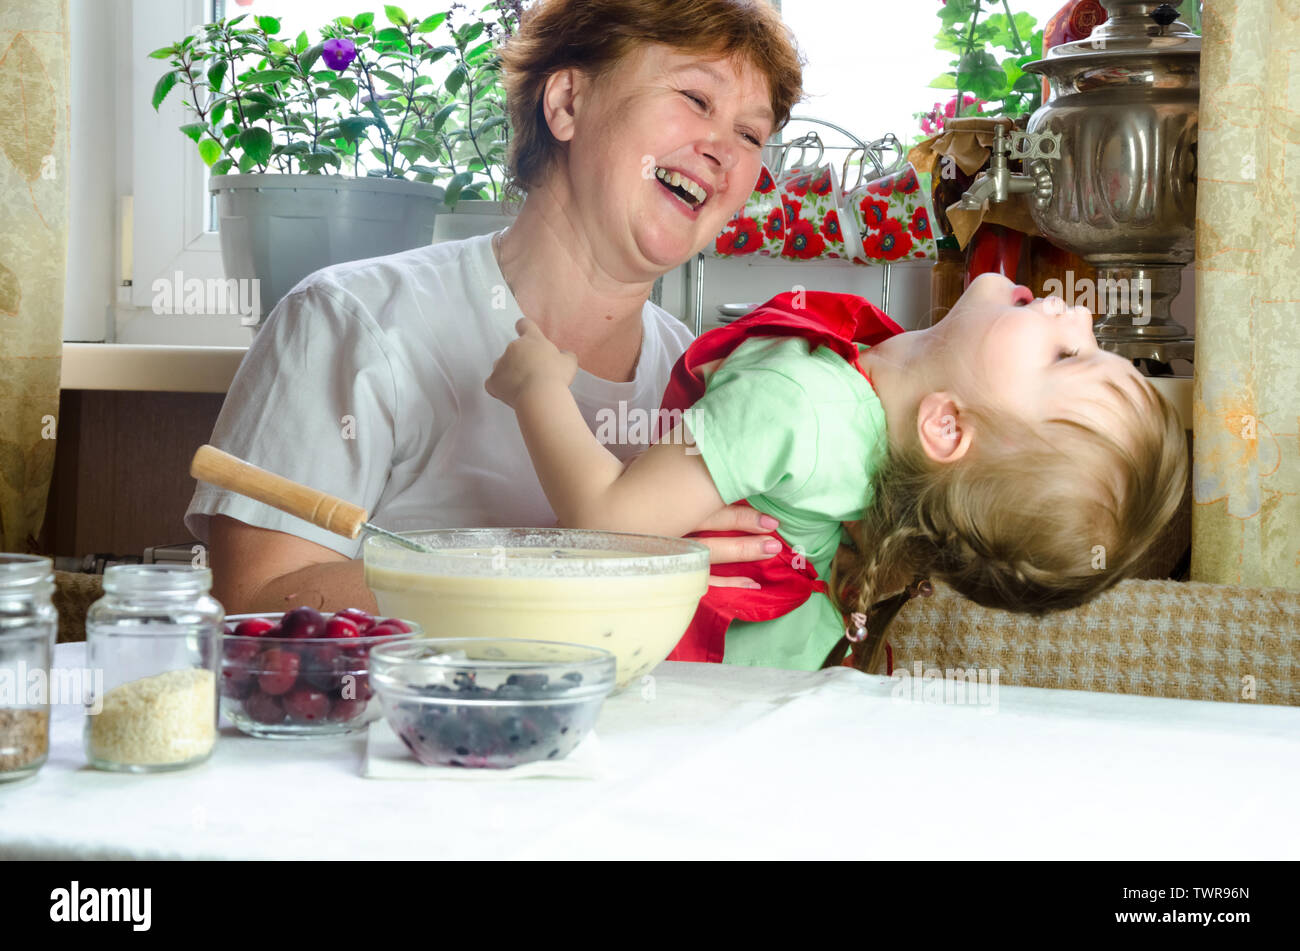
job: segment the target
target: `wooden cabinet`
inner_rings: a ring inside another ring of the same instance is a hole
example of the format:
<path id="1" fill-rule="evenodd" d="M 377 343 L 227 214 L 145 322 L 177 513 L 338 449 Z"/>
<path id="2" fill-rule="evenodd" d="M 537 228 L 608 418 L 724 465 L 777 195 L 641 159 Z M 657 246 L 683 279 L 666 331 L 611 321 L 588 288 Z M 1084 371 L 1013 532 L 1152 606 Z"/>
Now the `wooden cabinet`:
<path id="1" fill-rule="evenodd" d="M 82 557 L 88 554 L 142 555 L 145 547 L 193 541 L 182 520 L 196 486 L 188 471 L 193 452 L 209 439 L 225 394 L 91 390 L 63 390 L 61 396 L 54 473 L 43 528 L 38 541 L 43 555 Z"/>

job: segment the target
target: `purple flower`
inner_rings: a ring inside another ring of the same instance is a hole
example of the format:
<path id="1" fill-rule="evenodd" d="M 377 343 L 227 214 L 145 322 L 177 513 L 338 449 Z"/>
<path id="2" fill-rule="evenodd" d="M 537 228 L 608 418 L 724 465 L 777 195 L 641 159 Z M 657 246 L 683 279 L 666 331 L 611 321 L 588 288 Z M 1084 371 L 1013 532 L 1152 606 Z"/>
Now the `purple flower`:
<path id="1" fill-rule="evenodd" d="M 321 55 L 327 66 L 337 72 L 342 72 L 350 65 L 357 55 L 357 49 L 355 44 L 352 40 L 344 38 L 331 38 L 324 43 Z"/>

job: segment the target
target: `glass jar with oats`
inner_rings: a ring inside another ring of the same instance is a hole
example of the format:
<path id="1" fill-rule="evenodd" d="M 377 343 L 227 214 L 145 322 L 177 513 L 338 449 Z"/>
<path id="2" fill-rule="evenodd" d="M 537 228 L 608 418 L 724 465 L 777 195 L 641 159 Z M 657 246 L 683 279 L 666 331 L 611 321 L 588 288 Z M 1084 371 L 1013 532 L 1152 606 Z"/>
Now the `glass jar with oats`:
<path id="1" fill-rule="evenodd" d="M 216 688 L 224 610 L 210 595 L 211 570 L 173 565 L 123 565 L 109 567 L 103 576 L 104 596 L 91 607 L 87 616 L 87 665 L 94 673 L 95 688 L 88 696 L 84 741 L 87 758 L 97 768 L 116 771 L 147 772 L 185 768 L 208 759 L 217 739 L 218 696 Z"/>
<path id="2" fill-rule="evenodd" d="M 49 676 L 53 647 L 57 631 L 57 615 L 50 598 L 54 589 L 51 558 L 31 555 L 0 553 L 0 782 L 27 778 L 37 773 L 47 758 L 49 739 Z"/>

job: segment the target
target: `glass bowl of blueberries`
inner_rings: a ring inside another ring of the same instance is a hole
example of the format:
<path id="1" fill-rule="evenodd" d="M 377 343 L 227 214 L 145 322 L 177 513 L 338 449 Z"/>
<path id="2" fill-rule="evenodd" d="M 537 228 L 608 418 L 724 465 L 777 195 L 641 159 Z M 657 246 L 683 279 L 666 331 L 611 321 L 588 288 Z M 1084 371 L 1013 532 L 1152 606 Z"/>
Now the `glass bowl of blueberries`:
<path id="1" fill-rule="evenodd" d="M 419 762 L 429 765 L 487 768 L 508 768 L 533 761 L 566 758 L 590 731 L 607 696 L 615 686 L 616 656 L 608 650 L 583 645 L 526 639 L 476 638 L 427 638 L 375 647 L 370 656 L 370 680 L 387 722 Z"/>
<path id="2" fill-rule="evenodd" d="M 393 618 L 376 618 L 358 609 L 346 609 L 327 616 L 310 607 L 300 607 L 288 612 L 229 616 L 226 620 L 220 683 L 221 713 L 241 732 L 259 738 L 286 739 L 335 736 L 362 730 L 380 716 L 370 682 L 370 653 L 376 646 L 418 638 L 423 632 L 414 622 Z"/>

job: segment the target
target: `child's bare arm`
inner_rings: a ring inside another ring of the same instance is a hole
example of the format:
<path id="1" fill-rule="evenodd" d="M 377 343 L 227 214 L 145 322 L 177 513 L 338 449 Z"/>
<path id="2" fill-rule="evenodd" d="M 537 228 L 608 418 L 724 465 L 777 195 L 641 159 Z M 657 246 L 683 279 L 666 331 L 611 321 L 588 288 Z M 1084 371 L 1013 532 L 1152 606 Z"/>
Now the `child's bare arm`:
<path id="1" fill-rule="evenodd" d="M 593 437 L 567 389 L 547 399 L 528 400 L 517 409 L 519 424 L 539 478 L 561 526 L 678 536 L 694 530 L 724 504 L 700 455 L 690 455 L 675 431 L 625 466 Z"/>
<path id="2" fill-rule="evenodd" d="M 561 526 L 677 536 L 693 530 L 725 506 L 699 454 L 691 454 L 676 430 L 625 466 L 591 434 L 568 388 L 576 371 L 576 358 L 555 348 L 530 320 L 519 323 L 520 338 L 510 344 L 485 384 L 488 392 L 514 409 L 535 470 Z"/>

